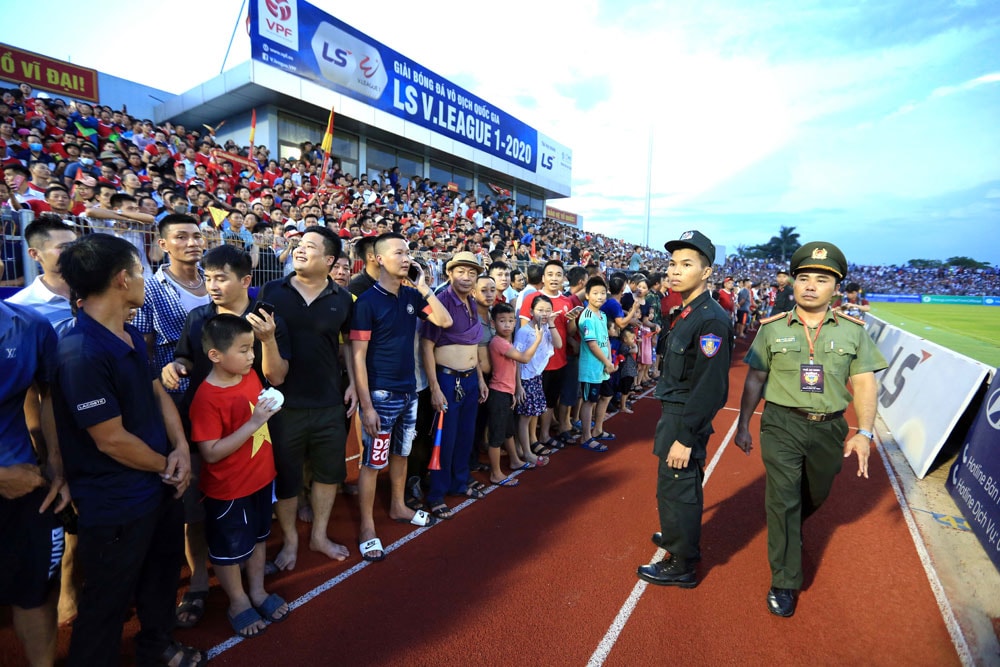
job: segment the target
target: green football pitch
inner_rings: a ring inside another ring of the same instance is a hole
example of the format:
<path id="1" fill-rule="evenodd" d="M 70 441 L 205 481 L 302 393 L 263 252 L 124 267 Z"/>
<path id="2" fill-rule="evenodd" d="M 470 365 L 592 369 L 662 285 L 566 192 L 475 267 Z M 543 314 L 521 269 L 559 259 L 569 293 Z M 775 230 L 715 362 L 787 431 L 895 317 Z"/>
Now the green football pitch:
<path id="1" fill-rule="evenodd" d="M 1000 307 L 941 304 L 891 303 L 872 303 L 872 313 L 882 319 L 909 332 L 994 367 L 1000 367 Z"/>

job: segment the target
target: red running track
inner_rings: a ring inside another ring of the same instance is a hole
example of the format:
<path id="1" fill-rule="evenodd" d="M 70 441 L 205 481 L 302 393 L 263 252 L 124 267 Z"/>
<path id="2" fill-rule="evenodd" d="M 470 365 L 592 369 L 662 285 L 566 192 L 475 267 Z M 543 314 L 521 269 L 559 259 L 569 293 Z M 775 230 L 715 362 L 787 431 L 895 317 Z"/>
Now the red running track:
<path id="1" fill-rule="evenodd" d="M 657 526 L 652 435 L 659 411 L 655 399 L 637 401 L 635 415 L 618 414 L 607 424 L 619 437 L 606 455 L 573 448 L 556 454 L 547 468 L 521 472 L 519 488 L 493 488 L 484 500 L 466 502 L 453 520 L 424 530 L 394 523 L 384 517 L 388 488 L 380 487 L 380 537 L 391 551 L 383 563 L 363 564 L 356 549 L 357 511 L 352 498 L 338 498 L 330 535 L 351 547 L 353 556 L 341 564 L 307 552 L 300 555 L 297 570 L 269 578 L 269 589 L 297 602 L 289 619 L 255 640 L 235 641 L 225 619 L 226 595 L 215 585 L 201 627 L 176 633 L 180 640 L 213 650 L 215 665 L 587 665 L 648 665 L 667 659 L 685 664 L 948 665 L 960 663 L 879 456 L 872 454 L 870 480 L 855 478 L 856 460 L 847 461 L 827 504 L 805 526 L 806 582 L 795 617 L 785 620 L 769 615 L 763 600 L 769 584 L 763 504 L 764 473 L 757 449 L 750 458 L 728 443 L 706 481 L 701 584 L 693 590 L 636 585 L 635 569 L 658 552 L 648 539 Z M 716 419 L 708 460 L 723 446 L 735 420 L 746 366 L 735 363 L 728 405 Z M 2 664 L 19 664 L 9 621 L 0 632 Z M 619 632 L 608 632 L 632 595 L 635 605 Z M 68 629 L 60 634 L 60 656 L 65 656 Z M 130 638 L 137 629 L 133 621 L 127 628 Z"/>

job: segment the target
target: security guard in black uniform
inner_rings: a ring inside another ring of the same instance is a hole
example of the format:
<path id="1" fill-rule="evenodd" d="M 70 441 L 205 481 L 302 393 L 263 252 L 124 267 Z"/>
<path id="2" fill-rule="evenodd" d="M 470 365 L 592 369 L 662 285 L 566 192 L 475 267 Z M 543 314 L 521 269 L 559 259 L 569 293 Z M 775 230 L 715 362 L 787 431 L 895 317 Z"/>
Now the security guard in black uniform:
<path id="1" fill-rule="evenodd" d="M 749 455 L 753 445 L 748 424 L 762 395 L 767 400 L 761 419 L 761 450 L 766 472 L 765 504 L 768 532 L 768 553 L 772 575 L 766 603 L 771 614 L 786 617 L 793 615 L 802 581 L 802 522 L 822 505 L 846 456 L 858 454 L 858 476 L 868 478 L 868 461 L 876 411 L 877 384 L 873 373 L 888 366 L 864 329 L 862 321 L 830 310 L 830 302 L 847 269 L 847 261 L 840 249 L 828 242 L 814 242 L 803 245 L 791 258 L 795 308 L 763 320 L 745 360 L 750 367 L 745 384 L 735 443 Z M 853 400 L 859 429 L 848 439 L 849 428 L 842 414 Z M 846 388 L 850 379 L 853 395 Z"/>
<path id="2" fill-rule="evenodd" d="M 664 244 L 671 256 L 666 275 L 668 287 L 682 296 L 682 309 L 674 318 L 665 341 L 661 375 L 655 393 L 663 408 L 655 433 L 654 453 L 659 459 L 657 495 L 661 531 L 653 535 L 653 541 L 669 553 L 669 558 L 654 564 L 641 565 L 637 575 L 648 583 L 694 588 L 698 583 L 694 564 L 700 560 L 700 541 L 703 506 L 703 482 L 707 443 L 712 431 L 712 419 L 726 402 L 733 336 L 731 317 L 711 296 L 707 288 L 716 252 L 713 243 L 699 231 L 687 231 L 677 240 Z"/>

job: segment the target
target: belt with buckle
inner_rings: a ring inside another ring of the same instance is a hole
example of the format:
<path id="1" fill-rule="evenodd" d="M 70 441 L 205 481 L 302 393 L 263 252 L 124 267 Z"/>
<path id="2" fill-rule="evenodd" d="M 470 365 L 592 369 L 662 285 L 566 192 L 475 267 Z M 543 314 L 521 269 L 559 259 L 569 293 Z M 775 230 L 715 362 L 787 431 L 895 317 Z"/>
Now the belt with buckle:
<path id="1" fill-rule="evenodd" d="M 437 371 L 460 378 L 466 378 L 471 376 L 476 373 L 476 367 L 466 370 L 458 370 L 442 365 L 437 365 L 436 367 Z"/>
<path id="2" fill-rule="evenodd" d="M 810 412 L 796 408 L 786 407 L 786 409 L 798 415 L 811 422 L 826 422 L 834 420 L 842 416 L 845 411 L 843 410 L 831 413 L 824 413 Z"/>

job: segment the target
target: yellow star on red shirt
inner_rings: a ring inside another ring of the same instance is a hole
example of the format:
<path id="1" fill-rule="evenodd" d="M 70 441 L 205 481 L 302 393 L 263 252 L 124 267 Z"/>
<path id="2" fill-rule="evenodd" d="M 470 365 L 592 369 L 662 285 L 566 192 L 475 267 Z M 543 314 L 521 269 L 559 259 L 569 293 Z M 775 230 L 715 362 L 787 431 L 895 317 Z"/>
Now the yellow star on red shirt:
<path id="1" fill-rule="evenodd" d="M 265 442 L 271 442 L 268 424 L 264 423 L 252 436 L 253 442 L 252 447 L 251 458 L 253 458 L 258 452 Z M 252 415 L 256 407 L 251 401 L 250 406 L 251 413 Z"/>

